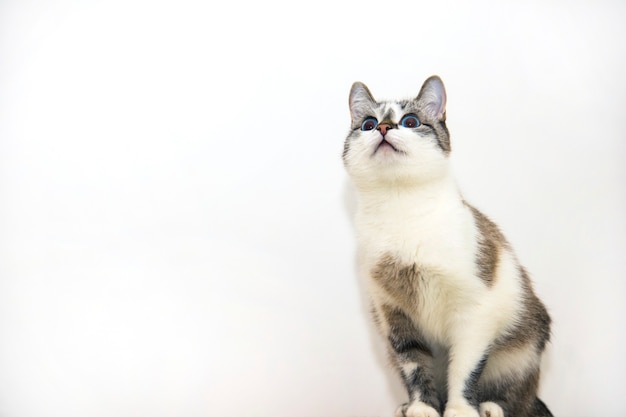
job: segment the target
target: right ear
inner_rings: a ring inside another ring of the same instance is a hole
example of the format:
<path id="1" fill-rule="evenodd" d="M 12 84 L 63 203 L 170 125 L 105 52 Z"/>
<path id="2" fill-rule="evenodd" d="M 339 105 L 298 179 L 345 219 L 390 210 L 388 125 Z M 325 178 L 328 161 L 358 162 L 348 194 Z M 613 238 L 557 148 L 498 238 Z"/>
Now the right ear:
<path id="1" fill-rule="evenodd" d="M 349 98 L 349 104 L 351 117 L 353 122 L 359 122 L 365 117 L 371 115 L 372 109 L 376 103 L 372 95 L 366 85 L 360 82 L 355 82 L 351 88 Z"/>
<path id="2" fill-rule="evenodd" d="M 422 102 L 424 106 L 424 110 L 430 118 L 441 121 L 445 121 L 446 117 L 446 100 L 447 102 L 445 88 L 441 79 L 434 74 L 425 81 L 416 100 Z"/>

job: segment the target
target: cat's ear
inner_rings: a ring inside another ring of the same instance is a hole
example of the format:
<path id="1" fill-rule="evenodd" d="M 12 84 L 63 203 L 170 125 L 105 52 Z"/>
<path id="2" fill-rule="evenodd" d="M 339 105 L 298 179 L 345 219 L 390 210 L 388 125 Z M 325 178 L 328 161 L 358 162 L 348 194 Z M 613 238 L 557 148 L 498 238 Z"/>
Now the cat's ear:
<path id="1" fill-rule="evenodd" d="M 424 83 L 416 100 L 422 103 L 424 110 L 429 117 L 441 121 L 445 121 L 446 117 L 446 92 L 442 80 L 437 76 L 435 75 L 428 78 Z"/>
<path id="2" fill-rule="evenodd" d="M 371 115 L 371 111 L 376 102 L 366 85 L 360 82 L 355 82 L 351 88 L 349 98 L 349 105 L 351 117 L 353 121 L 359 121 L 364 117 Z"/>

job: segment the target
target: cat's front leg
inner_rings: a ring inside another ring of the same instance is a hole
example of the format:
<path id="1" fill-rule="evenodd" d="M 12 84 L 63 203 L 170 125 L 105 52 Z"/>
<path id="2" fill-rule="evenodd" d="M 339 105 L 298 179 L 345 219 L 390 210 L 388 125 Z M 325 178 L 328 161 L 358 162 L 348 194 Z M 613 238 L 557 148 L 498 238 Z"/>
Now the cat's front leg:
<path id="1" fill-rule="evenodd" d="M 393 358 L 399 370 L 409 395 L 409 402 L 399 407 L 396 413 L 396 417 L 440 417 L 441 402 L 435 384 L 433 373 L 433 354 L 423 340 L 412 320 L 400 309 L 396 307 L 382 306 L 382 317 L 388 330 L 388 340 Z"/>
<path id="2" fill-rule="evenodd" d="M 457 333 L 458 337 L 451 345 L 448 372 L 448 400 L 443 417 L 480 417 L 479 409 L 478 383 L 488 359 L 488 351 L 491 339 L 488 334 L 483 334 L 478 328 L 467 322 L 462 325 Z M 472 320 L 471 323 L 481 323 L 477 320 Z"/>

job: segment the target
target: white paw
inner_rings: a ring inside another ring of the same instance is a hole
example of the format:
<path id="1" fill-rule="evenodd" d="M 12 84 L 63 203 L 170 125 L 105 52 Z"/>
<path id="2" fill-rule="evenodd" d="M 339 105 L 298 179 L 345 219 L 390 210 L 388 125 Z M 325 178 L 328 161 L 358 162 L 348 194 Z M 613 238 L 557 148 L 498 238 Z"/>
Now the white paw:
<path id="1" fill-rule="evenodd" d="M 440 417 L 440 415 L 435 409 L 428 405 L 422 402 L 416 401 L 409 405 L 405 404 L 406 405 L 401 406 L 396 410 L 395 417 Z"/>
<path id="2" fill-rule="evenodd" d="M 445 409 L 444 417 L 480 417 L 476 409 L 468 405 L 462 405 L 450 406 L 450 405 Z"/>
<path id="3" fill-rule="evenodd" d="M 501 407 L 497 404 L 493 402 L 485 402 L 480 404 L 479 411 L 480 409 L 480 417 L 504 417 L 504 413 Z"/>

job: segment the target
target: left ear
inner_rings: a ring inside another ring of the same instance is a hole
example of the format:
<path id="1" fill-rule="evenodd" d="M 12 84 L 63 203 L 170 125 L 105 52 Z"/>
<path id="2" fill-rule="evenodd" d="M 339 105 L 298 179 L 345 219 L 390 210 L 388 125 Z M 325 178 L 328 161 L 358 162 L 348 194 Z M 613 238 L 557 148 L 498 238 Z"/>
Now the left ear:
<path id="1" fill-rule="evenodd" d="M 360 82 L 355 82 L 351 88 L 349 96 L 349 105 L 352 122 L 361 120 L 360 119 L 369 115 L 373 106 L 375 106 L 376 102 L 366 85 Z"/>
<path id="2" fill-rule="evenodd" d="M 425 81 L 416 99 L 417 101 L 422 103 L 424 111 L 429 117 L 441 121 L 445 121 L 446 117 L 446 95 L 445 88 L 441 79 L 434 74 Z"/>

